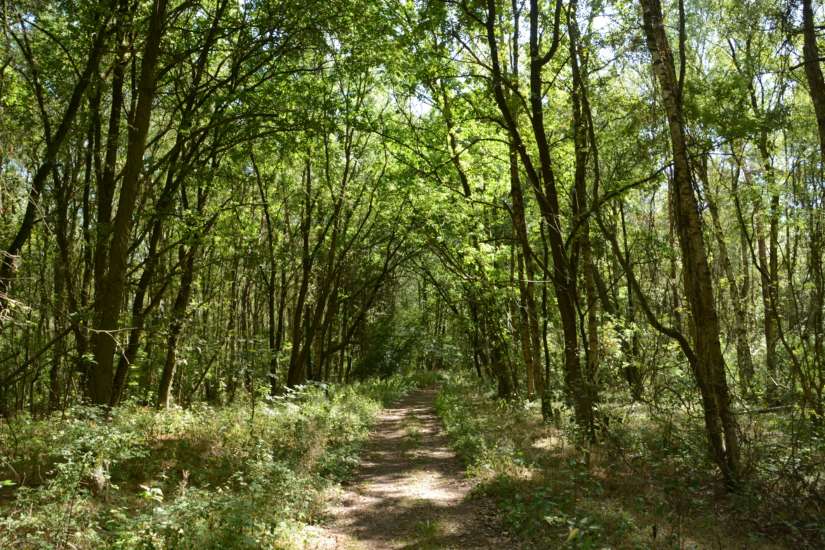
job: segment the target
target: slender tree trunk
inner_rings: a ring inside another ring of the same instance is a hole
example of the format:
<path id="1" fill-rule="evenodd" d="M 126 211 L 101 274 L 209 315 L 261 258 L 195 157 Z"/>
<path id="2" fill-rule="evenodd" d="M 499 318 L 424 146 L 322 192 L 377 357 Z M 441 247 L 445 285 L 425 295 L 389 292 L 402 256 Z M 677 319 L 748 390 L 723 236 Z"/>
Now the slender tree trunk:
<path id="1" fill-rule="evenodd" d="M 124 352 L 119 358 L 113 382 L 111 404 L 115 406 L 119 402 L 127 382 L 129 368 L 137 358 L 146 318 L 151 309 L 145 305 L 146 297 L 160 260 L 157 250 L 163 234 L 163 218 L 171 214 L 174 193 L 177 189 L 173 172 L 177 159 L 177 154 L 172 154 L 169 171 L 167 175 L 166 184 L 156 205 L 156 216 L 153 222 L 148 244 L 145 263 L 140 277 L 136 286 L 132 302 L 130 328 L 128 332 L 128 341 Z"/>
<path id="2" fill-rule="evenodd" d="M 56 170 L 54 180 L 56 200 L 55 218 L 55 235 L 58 247 L 58 252 L 55 256 L 53 265 L 54 287 L 54 320 L 56 332 L 63 329 L 65 324 L 69 323 L 75 336 L 79 343 L 83 336 L 78 323 L 68 318 L 68 313 L 77 311 L 77 307 L 71 270 L 72 261 L 71 252 L 71 239 L 69 223 L 70 182 L 68 173 L 63 178 L 59 178 Z M 52 364 L 49 375 L 49 411 L 55 411 L 60 407 L 61 383 L 60 379 L 63 361 L 66 351 L 65 341 L 61 337 L 55 344 Z"/>
<path id="3" fill-rule="evenodd" d="M 668 225 L 669 229 L 668 238 L 668 242 L 670 251 L 668 265 L 669 273 L 668 284 L 667 284 L 673 321 L 676 330 L 683 332 L 682 303 L 680 292 L 678 260 L 676 253 L 676 219 L 674 202 L 675 200 L 675 193 L 672 179 L 669 175 L 667 192 L 668 208 Z"/>
<path id="4" fill-rule="evenodd" d="M 129 240 L 133 223 L 133 215 L 140 188 L 140 177 L 143 167 L 145 149 L 155 93 L 158 60 L 165 16 L 167 0 L 155 0 L 143 53 L 138 88 L 138 99 L 133 119 L 130 124 L 126 163 L 123 170 L 123 180 L 120 192 L 117 212 L 112 225 L 112 233 L 107 256 L 105 276 L 99 286 L 100 292 L 95 299 L 95 332 L 92 339 L 92 345 L 95 362 L 91 367 L 87 381 L 90 400 L 96 404 L 109 404 L 113 389 L 113 361 L 117 340 L 116 334 L 126 281 Z"/>
<path id="5" fill-rule="evenodd" d="M 559 20 L 561 3 L 557 3 L 553 34 L 553 41 L 548 52 L 542 55 L 539 50 L 539 8 L 537 0 L 530 0 L 530 71 L 529 78 L 531 121 L 538 157 L 538 165 L 534 164 L 506 98 L 498 48 L 496 0 L 488 0 L 486 24 L 487 43 L 490 49 L 493 91 L 495 100 L 505 120 L 505 124 L 532 186 L 541 212 L 548 229 L 548 237 L 553 264 L 552 277 L 563 334 L 565 387 L 568 399 L 573 405 L 576 422 L 590 438 L 593 433 L 593 406 L 580 363 L 576 309 L 577 290 L 575 267 L 567 256 L 554 170 L 552 165 L 551 152 L 544 121 L 542 70 L 553 56 L 559 43 Z"/>
<path id="6" fill-rule="evenodd" d="M 312 226 L 312 196 L 311 169 L 309 160 L 307 158 L 304 175 L 305 190 L 305 199 L 304 214 L 301 226 L 302 243 L 301 280 L 293 314 L 291 335 L 292 345 L 289 368 L 287 375 L 287 386 L 292 387 L 302 384 L 306 381 L 307 374 L 306 369 L 306 353 L 304 349 L 309 343 L 304 340 L 303 333 L 305 329 L 304 324 L 309 321 L 304 316 L 305 303 L 308 290 L 312 267 L 312 259 L 310 255 L 309 233 Z"/>
<path id="7" fill-rule="evenodd" d="M 816 34 L 817 28 L 814 19 L 814 12 L 811 0 L 801 0 L 803 21 L 803 56 L 808 89 L 814 108 L 817 124 L 821 159 L 825 162 L 825 80 L 821 67 Z"/>
<path id="8" fill-rule="evenodd" d="M 676 79 L 675 66 L 665 28 L 660 0 L 640 0 L 643 13 L 643 24 L 648 48 L 652 57 L 653 70 L 661 88 L 662 100 L 666 111 L 674 161 L 674 206 L 683 265 L 683 275 L 689 305 L 691 310 L 696 360 L 694 372 L 702 397 L 707 435 L 712 456 L 722 472 L 727 484 L 732 487 L 738 483 L 740 474 L 738 428 L 731 409 L 719 334 L 719 323 L 713 298 L 713 286 L 702 231 L 702 222 L 694 192 L 682 116 L 682 82 Z"/>
<path id="9" fill-rule="evenodd" d="M 222 0 L 217 9 L 195 66 L 193 80 L 186 98 L 174 145 L 171 150 L 164 187 L 156 204 L 145 264 L 134 295 L 128 342 L 125 352 L 119 359 L 113 384 L 112 406 L 119 401 L 127 380 L 129 368 L 137 356 L 146 318 L 152 305 L 144 309 L 145 297 L 159 260 L 157 250 L 162 234 L 164 220 L 171 214 L 175 195 L 191 166 L 191 162 L 202 142 L 192 142 L 190 132 L 198 101 L 198 91 L 209 60 L 209 53 L 216 38 L 219 23 L 228 4 L 228 0 Z M 120 77 L 122 81 L 122 67 Z"/>
<path id="10" fill-rule="evenodd" d="M 270 357 L 269 366 L 270 395 L 276 395 L 279 389 L 277 377 L 278 372 L 278 354 L 279 350 L 278 339 L 279 324 L 282 313 L 282 307 L 276 318 L 276 279 L 278 272 L 276 264 L 275 251 L 276 244 L 275 233 L 266 192 L 254 155 L 250 155 L 262 204 L 266 227 L 267 247 L 267 252 L 269 263 L 269 268 L 266 274 L 268 325 L 268 341 Z"/>
<path id="11" fill-rule="evenodd" d="M 0 250 L 0 312 L 5 309 L 10 288 L 16 269 L 16 261 L 24 245 L 28 241 L 35 224 L 39 200 L 48 176 L 52 174 L 58 153 L 71 129 L 87 88 L 97 72 L 101 57 L 104 52 L 111 10 L 106 10 L 88 55 L 86 64 L 75 85 L 57 130 L 48 140 L 43 160 L 33 176 L 23 218 L 19 228 L 11 242 L 4 250 Z"/>
<path id="12" fill-rule="evenodd" d="M 764 321 L 763 325 L 766 347 L 766 401 L 770 404 L 776 403 L 778 396 L 778 375 L 776 350 L 778 341 L 778 330 L 775 313 L 776 305 L 774 299 L 775 295 L 772 290 L 773 286 L 770 275 L 768 249 L 766 242 L 764 224 L 760 216 L 756 216 L 756 234 L 758 259 L 761 266 L 760 273 L 762 304 Z"/>
<path id="13" fill-rule="evenodd" d="M 825 275 L 823 271 L 822 250 L 823 218 L 821 209 L 812 210 L 813 223 L 810 245 L 811 270 L 814 286 L 809 329 L 814 335 L 814 358 L 819 381 L 817 387 L 818 398 L 813 405 L 819 415 L 823 416 L 822 390 L 825 383 L 825 316 L 822 311 L 825 306 Z M 825 82 L 820 63 L 812 0 L 802 0 L 804 46 L 803 53 L 808 90 L 813 104 L 817 123 L 820 153 L 820 162 L 818 173 L 820 180 L 825 169 Z M 825 199 L 825 191 L 820 187 L 819 204 Z"/>
<path id="14" fill-rule="evenodd" d="M 768 402 L 772 404 L 777 402 L 779 387 L 779 366 L 776 350 L 779 339 L 779 281 L 778 268 L 779 246 L 778 242 L 780 201 L 778 191 L 776 187 L 776 177 L 772 157 L 768 145 L 768 131 L 763 129 L 757 144 L 763 166 L 764 176 L 770 196 L 768 218 L 769 222 L 768 241 L 768 247 L 766 252 L 764 229 L 759 231 L 761 243 L 761 251 L 763 295 L 767 297 L 764 303 L 765 308 L 766 359 L 768 370 L 768 375 L 766 397 Z M 756 103 L 755 98 L 752 102 L 756 110 Z M 761 219 L 757 222 L 761 228 Z"/>
<path id="15" fill-rule="evenodd" d="M 67 269 L 64 269 L 61 255 L 55 255 L 53 268 L 54 282 L 54 321 L 56 333 L 60 331 L 65 320 L 65 300 Z M 65 351 L 62 337 L 55 343 L 52 358 L 52 363 L 49 371 L 48 412 L 56 411 L 60 406 L 61 389 L 60 384 L 60 375 L 62 368 L 62 362 Z M 58 222 L 58 226 L 62 224 Z"/>
<path id="16" fill-rule="evenodd" d="M 513 392 L 513 386 L 510 371 L 507 364 L 506 349 L 505 344 L 499 330 L 497 320 L 492 320 L 485 314 L 485 323 L 487 326 L 487 332 L 490 339 L 490 366 L 497 383 L 497 394 L 499 399 L 509 399 Z"/>
<path id="17" fill-rule="evenodd" d="M 705 191 L 705 200 L 710 211 L 714 234 L 719 251 L 719 259 L 728 282 L 727 286 L 734 315 L 733 330 L 736 349 L 737 364 L 741 393 L 746 396 L 751 393 L 754 370 L 748 335 L 746 310 L 745 309 L 747 297 L 742 295 L 730 257 L 719 215 L 718 205 L 712 195 L 707 170 L 707 160 L 705 156 L 700 163 L 697 170 L 703 182 Z"/>
<path id="18" fill-rule="evenodd" d="M 568 18 L 568 28 L 571 72 L 573 83 L 571 94 L 575 167 L 574 174 L 573 213 L 579 233 L 573 236 L 575 244 L 574 251 L 576 255 L 581 254 L 583 269 L 583 283 L 586 301 L 586 332 L 583 336 L 586 340 L 586 367 L 584 373 L 584 389 L 588 392 L 587 400 L 593 405 L 597 400 L 597 384 L 599 364 L 599 301 L 596 290 L 594 276 L 597 268 L 593 259 L 587 196 L 587 167 L 590 155 L 590 149 L 588 145 L 588 119 L 585 115 L 584 104 L 587 100 L 583 74 L 579 59 L 580 55 L 578 41 L 577 4 L 576 0 L 572 0 L 569 5 Z M 572 264 L 576 266 L 579 260 L 573 260 Z"/>
<path id="19" fill-rule="evenodd" d="M 634 330 L 630 341 L 623 346 L 625 353 L 629 354 L 628 362 L 627 366 L 623 368 L 624 375 L 630 386 L 631 395 L 635 401 L 641 400 L 644 392 L 643 378 L 643 374 L 637 360 L 639 356 L 638 349 L 639 338 L 636 330 Z M 635 322 L 636 318 L 636 303 L 635 290 L 631 281 L 630 275 L 626 272 L 627 290 L 627 317 L 632 326 Z M 629 258 L 630 251 L 628 242 L 624 206 L 620 203 L 619 210 L 622 234 L 622 246 L 624 250 L 625 257 Z"/>
<path id="20" fill-rule="evenodd" d="M 545 395 L 545 382 L 541 364 L 541 343 L 537 307 L 535 297 L 535 269 L 527 229 L 524 199 L 518 168 L 518 154 L 511 144 L 510 157 L 512 210 L 515 233 L 520 248 L 519 259 L 519 274 L 520 282 L 519 286 L 525 318 L 522 329 L 527 332 L 524 341 L 529 348 L 528 352 L 530 361 L 527 365 L 528 371 L 528 380 L 532 379 L 535 391 L 542 400 L 546 400 Z"/>
<path id="21" fill-rule="evenodd" d="M 172 309 L 164 364 L 159 383 L 157 402 L 159 408 L 166 408 L 171 404 L 172 382 L 175 376 L 177 361 L 177 346 L 184 323 L 191 294 L 194 277 L 194 263 L 197 252 L 197 245 L 193 245 L 189 250 L 185 251 L 183 246 L 180 247 L 182 270 L 180 286 Z"/>

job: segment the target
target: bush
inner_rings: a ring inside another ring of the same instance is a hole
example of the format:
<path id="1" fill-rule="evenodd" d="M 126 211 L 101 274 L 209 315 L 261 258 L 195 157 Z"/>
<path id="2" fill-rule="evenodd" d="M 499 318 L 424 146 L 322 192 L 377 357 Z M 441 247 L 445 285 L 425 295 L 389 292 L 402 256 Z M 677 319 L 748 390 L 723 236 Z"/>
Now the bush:
<path id="1" fill-rule="evenodd" d="M 495 399 L 495 392 L 472 376 L 453 376 L 443 386 L 435 404 L 455 448 L 465 461 L 469 473 L 478 483 L 476 490 L 494 499 L 504 524 L 528 548 L 584 548 L 713 547 L 752 548 L 769 547 L 772 535 L 756 531 L 747 520 L 757 516 L 750 503 L 737 503 L 709 489 L 716 483 L 713 465 L 700 453 L 703 448 L 701 426 L 680 418 L 659 418 L 641 410 L 632 412 L 639 418 L 624 419 L 605 402 L 599 412 L 613 415 L 614 421 L 602 430 L 600 444 L 581 447 L 567 413 L 555 426 L 543 422 L 538 403 L 515 400 L 508 402 Z M 788 541 L 803 540 L 799 535 L 782 539 Z"/>
<path id="2" fill-rule="evenodd" d="M 4 486 L 0 508 L 0 548 L 255 548 L 288 547 L 303 525 L 318 520 L 323 510 L 323 493 L 330 484 L 347 476 L 357 462 L 357 453 L 378 411 L 413 387 L 411 380 L 393 376 L 385 380 L 361 382 L 347 386 L 313 384 L 298 388 L 279 398 L 218 408 L 201 405 L 157 411 L 133 405 L 120 406 L 108 418 L 98 409 L 77 406 L 63 417 L 37 421 L 22 417 L 10 420 L 0 438 Z"/>

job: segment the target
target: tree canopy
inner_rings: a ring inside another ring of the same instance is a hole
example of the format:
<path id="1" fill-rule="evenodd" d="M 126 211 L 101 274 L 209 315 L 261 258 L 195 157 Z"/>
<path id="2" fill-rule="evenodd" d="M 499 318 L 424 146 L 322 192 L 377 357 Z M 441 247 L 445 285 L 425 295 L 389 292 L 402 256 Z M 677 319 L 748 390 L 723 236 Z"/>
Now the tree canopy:
<path id="1" fill-rule="evenodd" d="M 42 417 L 83 402 L 112 408 L 129 401 L 162 408 L 204 401 L 215 405 L 272 395 L 314 382 L 345 383 L 414 370 L 465 370 L 495 384 L 497 398 L 538 400 L 545 421 L 570 413 L 580 445 L 598 444 L 609 432 L 613 406 L 622 403 L 690 414 L 724 486 L 737 491 L 759 468 L 749 449 L 753 419 L 764 413 L 801 421 L 815 432 L 825 420 L 825 281 L 823 274 L 825 91 L 819 42 L 825 12 L 811 0 L 511 0 L 199 0 L 10 1 L 0 9 L 0 414 Z"/>

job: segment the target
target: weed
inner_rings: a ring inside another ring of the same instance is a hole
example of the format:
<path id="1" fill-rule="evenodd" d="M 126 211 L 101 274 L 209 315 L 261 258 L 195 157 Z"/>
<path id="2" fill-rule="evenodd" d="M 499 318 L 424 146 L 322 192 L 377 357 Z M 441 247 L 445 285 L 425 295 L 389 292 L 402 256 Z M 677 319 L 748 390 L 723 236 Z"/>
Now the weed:
<path id="1" fill-rule="evenodd" d="M 772 541 L 750 525 L 747 518 L 756 503 L 754 496 L 729 497 L 710 488 L 717 486 L 712 465 L 702 453 L 703 443 L 700 432 L 675 417 L 667 420 L 645 417 L 634 425 L 620 422 L 604 436 L 603 444 L 581 448 L 572 443 L 576 439 L 566 418 L 560 419 L 562 428 L 542 422 L 540 412 L 534 404 L 516 400 L 511 402 L 496 401 L 486 387 L 469 377 L 455 376 L 445 382 L 435 403 L 453 445 L 466 464 L 468 473 L 479 482 L 475 490 L 494 498 L 507 529 L 519 537 L 528 548 L 671 548 L 695 547 L 774 548 Z M 802 540 L 801 535 L 785 540 Z M 735 500 L 744 498 L 746 505 Z"/>
<path id="2" fill-rule="evenodd" d="M 78 406 L 62 417 L 36 421 L 23 416 L 10 420 L 0 438 L 0 492 L 0 548 L 109 548 L 125 549 L 278 548 L 289 546 L 300 526 L 318 520 L 323 510 L 323 493 L 329 485 L 346 477 L 357 463 L 357 453 L 380 409 L 412 388 L 410 379 L 393 378 L 344 386 L 310 385 L 292 390 L 282 397 L 255 404 L 253 416 L 249 402 L 217 409 L 199 404 L 189 409 L 171 408 L 162 412 L 129 404 L 105 414 L 99 409 Z"/>

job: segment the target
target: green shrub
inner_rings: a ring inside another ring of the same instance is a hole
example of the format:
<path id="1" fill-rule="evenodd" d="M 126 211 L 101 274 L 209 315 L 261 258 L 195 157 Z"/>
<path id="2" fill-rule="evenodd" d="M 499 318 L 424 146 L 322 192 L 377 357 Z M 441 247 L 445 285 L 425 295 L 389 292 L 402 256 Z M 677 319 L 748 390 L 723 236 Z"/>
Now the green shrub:
<path id="1" fill-rule="evenodd" d="M 323 512 L 323 493 L 330 484 L 347 476 L 357 463 L 357 453 L 380 409 L 414 387 L 410 378 L 392 377 L 383 380 L 365 381 L 346 386 L 312 384 L 297 388 L 278 398 L 218 408 L 200 404 L 188 409 L 175 408 L 159 411 L 133 405 L 118 407 L 107 417 L 98 409 L 77 406 L 63 417 L 37 421 L 22 417 L 10 420 L 0 436 L 2 480 L 10 480 L 0 489 L 11 498 L 0 501 L 0 548 L 111 548 L 126 549 L 275 548 L 288 547 L 303 525 L 317 520 Z"/>

